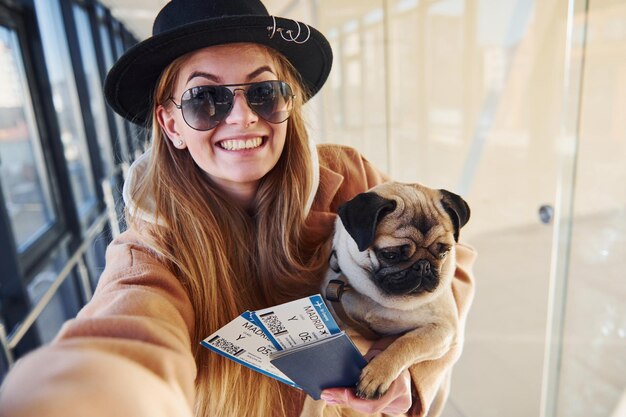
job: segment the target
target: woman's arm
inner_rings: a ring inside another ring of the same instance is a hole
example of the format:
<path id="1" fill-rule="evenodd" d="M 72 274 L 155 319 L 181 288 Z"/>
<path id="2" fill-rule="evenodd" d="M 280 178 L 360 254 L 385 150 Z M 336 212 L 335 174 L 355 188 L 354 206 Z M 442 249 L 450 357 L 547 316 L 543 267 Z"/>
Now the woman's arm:
<path id="1" fill-rule="evenodd" d="M 191 350 L 190 335 L 193 329 L 193 310 L 184 290 L 176 278 L 143 247 L 137 244 L 131 232 L 125 232 L 107 248 L 106 267 L 93 298 L 81 311 L 76 318 L 66 323 L 57 337 L 51 344 L 40 348 L 20 359 L 8 374 L 0 392 L 0 416 L 150 416 L 192 416 L 196 369 Z"/>

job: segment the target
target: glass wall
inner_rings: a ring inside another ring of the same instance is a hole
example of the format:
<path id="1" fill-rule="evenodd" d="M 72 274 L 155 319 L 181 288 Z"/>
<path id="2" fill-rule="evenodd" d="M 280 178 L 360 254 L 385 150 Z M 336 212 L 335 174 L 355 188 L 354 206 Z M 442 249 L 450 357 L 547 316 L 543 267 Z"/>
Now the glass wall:
<path id="1" fill-rule="evenodd" d="M 135 40 L 121 24 L 113 19 L 107 9 L 97 2 L 77 0 L 38 0 L 19 2 L 0 0 L 0 322 L 3 326 L 0 332 L 0 381 L 13 360 L 53 338 L 64 321 L 73 317 L 90 297 L 103 268 L 105 248 L 112 239 L 112 231 L 121 229 L 116 213 L 109 219 L 107 202 L 121 202 L 122 174 L 121 160 L 116 160 L 114 149 L 129 149 L 125 125 L 121 124 L 124 135 L 113 135 L 120 143 L 113 143 L 109 128 L 118 129 L 109 115 L 102 92 L 102 76 L 123 47 L 132 45 Z M 106 183 L 109 192 L 105 195 L 101 185 Z"/>
<path id="2" fill-rule="evenodd" d="M 608 0 L 593 0 L 589 2 L 587 16 L 577 14 L 573 32 L 575 44 L 573 54 L 584 59 L 583 80 L 580 97 L 579 140 L 570 253 L 563 319 L 561 364 L 556 415 L 572 417 L 614 417 L 626 415 L 626 288 L 624 282 L 624 261 L 626 257 L 626 131 L 626 28 L 626 3 Z M 621 397 L 622 409 L 617 409 Z"/>
<path id="3" fill-rule="evenodd" d="M 338 46 L 333 77 L 357 80 L 350 83 L 340 79 L 324 92 L 324 139 L 355 146 L 398 181 L 417 182 L 459 193 L 467 199 L 472 209 L 472 218 L 461 234 L 462 240 L 475 246 L 481 255 L 476 270 L 478 291 L 467 325 L 465 353 L 456 368 L 447 413 L 483 417 L 540 415 L 553 238 L 553 225 L 541 223 L 538 211 L 542 205 L 554 206 L 559 179 L 557 160 L 565 144 L 560 136 L 567 15 L 567 2 L 559 0 L 534 1 L 475 1 L 451 0 L 432 2 L 398 0 L 371 2 L 320 2 L 319 21 L 323 32 L 336 33 Z M 337 121 L 327 114 L 359 114 L 346 121 Z M 332 103 L 350 103 L 343 109 L 334 110 Z M 336 7 L 346 7 L 340 14 Z"/>
<path id="4" fill-rule="evenodd" d="M 377 0 L 316 0 L 285 4 L 277 1 L 270 11 L 312 23 L 330 38 L 335 58 L 329 82 L 308 107 L 314 140 L 352 145 L 395 179 L 449 189 L 466 197 L 473 214 L 460 239 L 474 246 L 480 254 L 475 268 L 477 292 L 468 320 L 464 354 L 454 369 L 451 394 L 443 417 L 590 416 L 616 417 L 626 414 L 626 286 L 622 285 L 626 243 L 626 119 L 621 114 L 626 106 L 626 2 L 609 0 Z"/>
<path id="5" fill-rule="evenodd" d="M 57 217 L 51 194 L 46 162 L 42 150 L 38 127 L 35 119 L 32 98 L 21 54 L 20 44 L 16 32 L 9 28 L 0 25 L 0 157 L 3 162 L 0 166 L 3 195 L 6 209 L 11 220 L 15 242 L 19 251 L 24 251 L 28 245 L 50 227 Z"/>
<path id="6" fill-rule="evenodd" d="M 73 4 L 73 15 L 76 26 L 77 36 L 79 42 L 82 61 L 82 66 L 87 83 L 90 106 L 96 129 L 102 162 L 104 178 L 108 178 L 112 174 L 115 165 L 112 141 L 107 122 L 107 111 L 102 90 L 102 82 L 97 64 L 96 53 L 94 47 L 94 42 L 88 12 L 85 8 L 77 4 Z"/>
<path id="7" fill-rule="evenodd" d="M 95 183 L 83 124 L 77 89 L 64 29 L 58 23 L 62 21 L 61 10 L 57 1 L 43 0 L 36 0 L 36 4 L 38 21 L 42 35 L 43 48 L 46 60 L 46 66 L 53 94 L 53 102 L 59 126 L 61 141 L 64 147 L 64 156 L 68 163 L 69 175 L 78 213 L 81 218 L 85 216 L 89 210 L 93 209 L 96 202 Z"/>
<path id="8" fill-rule="evenodd" d="M 103 55 L 104 71 L 107 72 L 113 65 L 118 56 L 117 44 L 120 42 L 119 36 L 113 38 L 109 22 L 110 16 L 102 5 L 95 5 L 100 44 Z M 115 126 L 116 143 L 119 145 L 118 153 L 119 151 L 118 160 L 126 162 L 130 162 L 130 157 L 129 142 L 126 133 L 125 122 L 123 118 L 116 113 L 112 114 Z"/>

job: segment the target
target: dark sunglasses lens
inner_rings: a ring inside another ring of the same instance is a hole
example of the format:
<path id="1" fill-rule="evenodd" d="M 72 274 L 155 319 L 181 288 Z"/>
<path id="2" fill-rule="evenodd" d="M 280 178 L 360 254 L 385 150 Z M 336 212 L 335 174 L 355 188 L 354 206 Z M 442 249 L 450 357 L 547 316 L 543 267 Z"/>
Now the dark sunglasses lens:
<path id="1" fill-rule="evenodd" d="M 272 123 L 281 123 L 288 119 L 293 106 L 293 94 L 291 88 L 287 83 L 280 81 L 269 81 L 267 82 L 262 82 L 251 85 L 246 94 L 248 103 L 252 110 L 265 120 Z"/>
<path id="2" fill-rule="evenodd" d="M 182 114 L 187 124 L 194 129 L 203 131 L 212 129 L 224 119 L 230 111 L 233 101 L 233 94 L 226 88 L 218 86 L 202 86 L 189 89 L 183 95 L 181 100 Z"/>

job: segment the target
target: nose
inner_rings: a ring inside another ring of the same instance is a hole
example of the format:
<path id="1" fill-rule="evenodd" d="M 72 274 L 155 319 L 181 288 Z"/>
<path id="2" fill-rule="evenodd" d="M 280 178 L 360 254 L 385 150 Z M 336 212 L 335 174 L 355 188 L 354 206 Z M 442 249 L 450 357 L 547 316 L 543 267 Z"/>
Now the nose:
<path id="1" fill-rule="evenodd" d="M 233 103 L 230 111 L 225 120 L 226 123 L 231 124 L 238 124 L 246 127 L 258 121 L 258 116 L 250 108 L 246 99 L 244 90 L 238 88 L 233 91 Z"/>
<path id="2" fill-rule="evenodd" d="M 412 269 L 415 270 L 418 276 L 422 277 L 431 273 L 431 265 L 429 261 L 425 259 L 421 259 L 412 266 Z"/>

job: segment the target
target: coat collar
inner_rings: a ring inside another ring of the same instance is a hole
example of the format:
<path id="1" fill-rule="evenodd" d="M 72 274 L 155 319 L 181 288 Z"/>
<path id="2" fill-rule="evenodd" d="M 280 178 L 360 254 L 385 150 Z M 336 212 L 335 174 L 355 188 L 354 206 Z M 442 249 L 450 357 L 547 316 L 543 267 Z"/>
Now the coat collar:
<path id="1" fill-rule="evenodd" d="M 334 214 L 334 210 L 332 208 L 332 204 L 336 195 L 344 180 L 344 176 L 335 172 L 323 165 L 319 165 L 319 184 L 311 212 L 330 212 Z"/>

